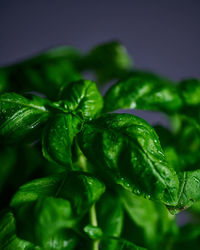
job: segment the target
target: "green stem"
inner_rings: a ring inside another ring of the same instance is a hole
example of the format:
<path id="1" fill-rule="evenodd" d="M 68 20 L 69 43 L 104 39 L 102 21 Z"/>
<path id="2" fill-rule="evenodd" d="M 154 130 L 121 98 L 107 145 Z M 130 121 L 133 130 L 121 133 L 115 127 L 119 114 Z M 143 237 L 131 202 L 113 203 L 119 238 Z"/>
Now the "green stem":
<path id="1" fill-rule="evenodd" d="M 98 226 L 98 223 L 96 213 L 95 205 L 94 203 L 90 209 L 90 221 L 91 225 L 96 226 Z M 99 250 L 99 240 L 94 240 L 92 244 L 92 250 Z"/>

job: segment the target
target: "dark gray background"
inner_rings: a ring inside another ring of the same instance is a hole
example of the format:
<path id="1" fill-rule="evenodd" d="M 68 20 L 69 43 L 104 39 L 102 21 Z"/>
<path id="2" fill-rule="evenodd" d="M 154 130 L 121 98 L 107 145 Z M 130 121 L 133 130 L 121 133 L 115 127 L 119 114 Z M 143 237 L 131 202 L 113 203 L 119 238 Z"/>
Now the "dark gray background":
<path id="1" fill-rule="evenodd" d="M 61 44 L 67 44 L 76 46 L 85 52 L 95 44 L 113 39 L 119 39 L 127 48 L 138 67 L 150 69 L 177 80 L 187 77 L 200 77 L 200 0 L 179 1 L 175 0 L 109 0 L 105 1 L 101 0 L 72 0 L 33 0 L 0 0 L 0 65 L 2 65 L 30 55 L 42 49 Z"/>
<path id="2" fill-rule="evenodd" d="M 72 0 L 33 0 L 0 0 L 0 66 L 31 55 L 43 49 L 62 44 L 72 45 L 86 51 L 96 44 L 114 39 L 120 40 L 127 48 L 130 54 L 133 58 L 137 67 L 152 70 L 175 80 L 179 80 L 188 77 L 200 77 L 200 0 L 156 0 L 106 0 L 108 1 L 100 0 Z M 147 120 L 151 119 L 155 120 L 154 113 L 144 116 Z"/>

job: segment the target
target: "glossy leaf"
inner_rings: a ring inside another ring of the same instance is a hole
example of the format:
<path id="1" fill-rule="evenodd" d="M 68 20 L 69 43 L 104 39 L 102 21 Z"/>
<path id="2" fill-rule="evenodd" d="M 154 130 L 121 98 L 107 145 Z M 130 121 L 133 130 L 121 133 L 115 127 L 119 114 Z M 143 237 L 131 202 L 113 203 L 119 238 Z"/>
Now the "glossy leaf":
<path id="1" fill-rule="evenodd" d="M 40 250 L 40 248 L 35 246 L 31 243 L 18 238 L 17 238 L 16 234 L 15 221 L 13 214 L 10 212 L 4 211 L 6 212 L 1 212 L 0 217 L 0 249 L 5 250 L 28 250 Z"/>
<path id="2" fill-rule="evenodd" d="M 15 93 L 5 93 L 0 96 L 0 138 L 5 142 L 10 142 L 10 141 L 14 142 L 29 136 L 34 132 L 38 130 L 36 129 L 41 126 L 46 120 L 48 116 L 48 111 L 44 104 L 45 101 L 41 98 L 38 97 L 32 100 L 30 100 L 22 96 Z"/>
<path id="3" fill-rule="evenodd" d="M 63 105 L 64 106 L 64 110 L 67 110 L 71 112 L 74 112 L 81 115 L 81 117 L 88 118 L 92 118 L 98 114 L 101 110 L 103 106 L 103 99 L 99 91 L 95 82 L 88 80 L 83 80 L 81 81 L 75 82 L 63 87 L 60 94 L 60 99 L 65 101 L 61 101 L 57 104 Z"/>
<path id="4" fill-rule="evenodd" d="M 153 128 L 141 118 L 127 114 L 108 114 L 98 119 L 86 124 L 80 136 L 80 145 L 85 155 L 93 164 L 97 171 L 102 171 L 104 176 L 106 173 L 114 182 L 139 195 L 144 195 L 163 202 L 166 204 L 176 204 L 177 200 L 178 187 L 179 185 L 177 176 L 174 170 L 168 167 L 168 166 L 157 136 Z"/>
<path id="5" fill-rule="evenodd" d="M 200 80 L 198 79 L 188 79 L 183 81 L 182 80 L 178 86 L 185 105 L 193 106 L 194 105 L 200 105 Z"/>
<path id="6" fill-rule="evenodd" d="M 72 162 L 71 157 L 72 157 L 71 152 L 71 148 L 73 141 L 74 138 L 79 131 L 80 119 L 79 119 L 75 116 L 71 114 L 58 113 L 53 116 L 48 122 L 45 128 L 44 129 L 42 139 L 42 144 L 43 154 L 46 159 L 50 161 L 52 161 L 65 166 L 71 167 Z"/>
<path id="7" fill-rule="evenodd" d="M 98 46 L 91 50 L 86 57 L 84 63 L 83 68 L 87 70 L 89 69 L 94 70 L 100 83 L 103 83 L 108 81 L 112 79 L 119 78 L 123 77 L 130 71 L 132 64 L 131 60 L 127 53 L 126 49 L 120 43 L 116 41 L 112 41 L 114 42 L 109 42 Z"/>
<path id="8" fill-rule="evenodd" d="M 121 109 L 138 109 L 155 110 L 169 112 L 177 111 L 182 105 L 182 101 L 175 86 L 169 81 L 152 74 L 142 73 L 138 73 L 129 77 L 125 80 L 120 81 L 109 89 L 104 98 L 105 104 L 104 109 L 106 112 Z"/>
<path id="9" fill-rule="evenodd" d="M 11 202 L 11 207 L 17 207 L 25 203 L 33 202 L 39 198 L 42 198 L 50 196 L 54 196 L 69 200 L 71 202 L 74 209 L 77 214 L 82 214 L 86 212 L 90 207 L 94 203 L 98 200 L 105 190 L 105 185 L 96 178 L 89 174 L 83 172 L 79 172 L 75 171 L 77 172 L 72 172 L 66 175 L 63 173 L 54 176 L 43 178 L 36 180 L 30 182 L 20 187 L 19 191 L 16 193 Z"/>
<path id="10" fill-rule="evenodd" d="M 200 188 L 200 169 L 193 171 L 186 171 L 178 173 L 180 184 L 178 198 L 179 196 L 178 201 L 176 206 L 170 206 L 168 207 L 169 211 L 173 214 L 175 214 L 189 207 L 195 202 L 200 201 L 200 194 L 198 191 Z"/>

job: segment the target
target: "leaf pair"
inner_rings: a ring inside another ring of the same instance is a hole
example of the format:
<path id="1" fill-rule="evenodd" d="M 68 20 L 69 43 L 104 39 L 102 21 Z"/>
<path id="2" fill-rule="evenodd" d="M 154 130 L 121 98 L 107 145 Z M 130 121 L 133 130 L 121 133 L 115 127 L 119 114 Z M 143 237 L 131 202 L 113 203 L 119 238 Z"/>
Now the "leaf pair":
<path id="1" fill-rule="evenodd" d="M 0 133 L 1 141 L 4 141 L 5 143 L 16 142 L 26 138 L 32 139 L 32 135 L 34 140 L 38 139 L 35 132 L 40 132 L 39 128 L 46 123 L 46 126 L 43 133 L 43 153 L 46 158 L 62 165 L 67 165 L 71 163 L 71 145 L 75 136 L 79 132 L 81 125 L 85 119 L 91 119 L 99 113 L 103 105 L 101 96 L 94 82 L 85 80 L 77 82 L 63 88 L 61 92 L 61 101 L 53 103 L 45 99 L 35 96 L 34 96 L 32 100 L 26 98 L 20 95 L 13 93 L 2 94 L 0 97 Z"/>

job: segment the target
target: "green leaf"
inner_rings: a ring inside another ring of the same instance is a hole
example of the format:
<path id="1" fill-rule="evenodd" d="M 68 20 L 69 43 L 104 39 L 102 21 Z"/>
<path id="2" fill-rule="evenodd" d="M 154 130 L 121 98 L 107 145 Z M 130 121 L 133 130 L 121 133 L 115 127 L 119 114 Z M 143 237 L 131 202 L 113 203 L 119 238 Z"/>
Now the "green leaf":
<path id="1" fill-rule="evenodd" d="M 107 112 L 120 109 L 134 109 L 155 110 L 167 112 L 171 112 L 176 111 L 181 107 L 182 101 L 175 86 L 169 81 L 161 78 L 155 75 L 141 72 L 142 73 L 136 73 L 129 77 L 125 80 L 120 81 L 109 89 L 104 98 L 105 105 L 103 110 Z"/>
<path id="2" fill-rule="evenodd" d="M 159 137 L 160 141 L 164 151 L 167 161 L 169 166 L 175 170 L 177 172 L 182 171 L 183 169 L 183 164 L 181 158 L 180 153 L 178 153 L 177 148 L 178 140 L 180 140 L 180 136 L 177 136 L 174 132 L 173 134 L 170 130 L 159 125 L 155 126 L 154 127 L 154 128 Z M 179 150 L 179 147 L 178 148 Z"/>
<path id="3" fill-rule="evenodd" d="M 109 42 L 98 46 L 91 50 L 89 54 L 85 57 L 83 68 L 87 70 L 89 69 L 94 70 L 100 83 L 103 83 L 108 81 L 112 79 L 124 77 L 130 70 L 132 65 L 132 62 L 130 58 L 127 53 L 126 49 L 120 43 L 116 41 L 112 41 L 114 42 Z"/>
<path id="4" fill-rule="evenodd" d="M 79 64 L 81 60 L 81 57 L 78 51 L 73 48 L 67 47 L 60 47 L 46 51 L 41 54 L 34 57 L 13 65 L 8 66 L 1 69 L 6 75 L 6 82 L 8 82 L 9 88 L 13 91 L 19 92 L 30 91 L 36 91 L 44 94 L 54 100 L 61 85 L 65 83 L 66 84 L 75 81 L 79 80 L 82 78 L 78 70 Z"/>
<path id="5" fill-rule="evenodd" d="M 192 249 L 193 250 L 197 250 L 199 249 L 200 239 L 200 228 L 199 224 L 192 224 L 188 223 L 190 224 L 185 225 L 180 228 L 180 231 L 178 237 L 177 236 L 173 245 L 173 250 L 179 249 L 184 250 Z"/>
<path id="6" fill-rule="evenodd" d="M 48 111 L 43 103 L 46 101 L 38 97 L 32 100 L 30 100 L 22 96 L 15 93 L 5 93 L 0 96 L 0 138 L 5 142 L 14 142 L 28 137 L 37 131 L 37 128 L 41 126 L 46 120 L 48 116 Z"/>
<path id="7" fill-rule="evenodd" d="M 189 79 L 182 81 L 178 86 L 185 105 L 191 106 L 200 105 L 200 80 L 198 79 Z"/>
<path id="8" fill-rule="evenodd" d="M 0 195 L 3 189 L 3 188 L 8 180 L 8 179 L 10 175 L 13 171 L 14 166 L 16 162 L 17 154 L 16 156 L 16 151 L 14 149 L 7 147 L 3 147 L 5 148 L 0 147 Z"/>
<path id="9" fill-rule="evenodd" d="M 101 198 L 97 204 L 96 203 L 97 219 L 99 227 L 102 229 L 104 237 L 114 236 L 112 237 L 120 237 L 122 231 L 124 219 L 124 213 L 123 208 L 121 202 L 118 197 L 114 194 L 110 192 L 106 192 Z M 117 248 L 117 244 L 119 244 L 115 241 L 110 241 L 110 244 L 106 243 L 107 249 L 112 250 L 118 249 Z M 102 244 L 102 249 L 106 249 L 103 243 Z"/>
<path id="10" fill-rule="evenodd" d="M 0 249 L 5 250 L 28 250 L 34 250 L 38 249 L 39 250 L 40 248 L 35 246 L 31 243 L 23 240 L 16 237 L 16 233 L 15 220 L 13 215 L 11 212 L 3 211 L 5 212 L 2 211 L 0 215 Z"/>
<path id="11" fill-rule="evenodd" d="M 115 195 L 111 193 L 106 192 L 101 198 L 97 204 L 96 206 L 97 214 L 97 218 L 98 224 L 102 230 L 104 235 L 109 236 L 113 236 L 118 237 L 121 235 L 123 224 L 123 209 L 120 201 L 118 197 Z"/>
<path id="12" fill-rule="evenodd" d="M 198 191 L 200 188 L 200 169 L 193 171 L 186 171 L 178 173 L 180 185 L 179 189 L 178 200 L 176 206 L 168 206 L 170 213 L 175 214 L 189 207 L 195 202 L 200 201 L 200 194 Z"/>
<path id="13" fill-rule="evenodd" d="M 107 250 L 111 250 L 110 245 L 114 245 L 117 247 L 114 249 L 121 250 L 144 250 L 147 248 L 140 247 L 136 245 L 131 242 L 120 238 L 114 237 L 109 237 L 102 239 L 100 243 L 100 248 L 102 244 L 105 247 L 102 249 Z"/>
<path id="14" fill-rule="evenodd" d="M 2 68 L 0 68 L 0 92 L 1 94 L 9 89 L 10 86 L 8 85 L 10 85 L 8 77 L 8 71 L 6 67 Z"/>
<path id="15" fill-rule="evenodd" d="M 63 243 L 69 240 L 68 244 L 74 246 L 77 241 L 77 236 L 67 229 L 74 229 L 79 221 L 89 209 L 100 197 L 105 190 L 104 185 L 97 179 L 91 175 L 83 172 L 72 172 L 66 175 L 64 173 L 54 176 L 35 180 L 21 187 L 12 200 L 10 204 L 15 214 L 17 225 L 17 231 L 20 237 L 24 239 L 32 242 L 40 246 L 47 248 L 51 246 L 53 250 L 54 243 L 52 239 L 59 240 L 54 244 L 62 246 L 64 247 L 60 249 L 65 249 Z"/>
<path id="16" fill-rule="evenodd" d="M 179 188 L 178 178 L 174 170 L 168 167 L 157 135 L 151 126 L 141 118 L 127 114 L 109 114 L 86 124 L 80 136 L 79 144 L 87 158 L 92 162 L 97 171 L 102 171 L 104 176 L 106 173 L 114 182 L 139 195 L 144 195 L 163 202 L 166 204 L 176 204 L 177 200 L 178 186 Z"/>
<path id="17" fill-rule="evenodd" d="M 166 154 L 166 157 L 167 155 L 169 161 L 173 162 L 175 168 L 179 171 L 195 170 L 198 169 L 199 162 L 200 158 L 199 154 L 200 146 L 200 127 L 198 122 L 193 118 L 187 115 L 183 114 L 176 114 L 173 118 L 173 123 L 175 123 L 175 133 L 171 134 L 170 138 L 171 136 L 170 142 L 168 147 L 172 149 Z M 166 153 L 168 152 L 165 149 Z M 167 136 L 166 134 L 165 132 L 165 136 Z M 162 144 L 162 139 L 161 142 Z"/>
<path id="18" fill-rule="evenodd" d="M 96 116 L 101 110 L 103 106 L 103 99 L 100 93 L 99 92 L 95 82 L 88 80 L 81 80 L 83 81 L 74 82 L 69 85 L 65 87 L 64 85 L 62 89 L 61 87 L 60 99 L 64 101 L 57 102 L 62 106 L 64 106 L 64 110 L 72 112 L 74 112 L 81 115 L 81 117 L 88 118 L 92 118 Z"/>
<path id="19" fill-rule="evenodd" d="M 174 216 L 170 215 L 166 207 L 162 204 L 145 199 L 143 197 L 139 197 L 127 191 L 120 189 L 120 195 L 122 203 L 125 209 L 128 214 L 129 220 L 131 220 L 137 227 L 141 229 L 140 235 L 143 239 L 142 244 L 146 246 L 150 249 L 158 249 L 162 246 L 167 248 L 168 244 L 170 244 L 169 238 L 178 232 L 174 220 Z M 137 240 L 136 243 L 139 244 L 138 240 L 135 236 L 134 227 L 132 226 L 132 230 L 131 232 L 128 226 L 127 231 L 129 231 L 130 237 L 133 240 Z M 126 229 L 127 225 L 125 223 L 124 228 Z"/>
<path id="20" fill-rule="evenodd" d="M 32 202 L 38 199 L 50 196 L 54 196 L 69 200 L 72 204 L 75 211 L 78 215 L 85 213 L 92 205 L 94 203 L 98 200 L 105 190 L 104 184 L 90 174 L 75 171 L 67 174 L 62 173 L 54 176 L 38 179 L 30 182 L 20 187 L 18 191 L 14 196 L 12 200 L 10 205 L 14 208 L 26 203 Z"/>
<path id="21" fill-rule="evenodd" d="M 94 226 L 89 224 L 87 225 L 83 228 L 84 232 L 88 235 L 89 238 L 93 240 L 100 239 L 102 237 L 103 233 L 100 227 Z"/>
<path id="22" fill-rule="evenodd" d="M 77 241 L 76 237 L 70 238 L 72 234 L 70 229 L 74 227 L 77 220 L 74 215 L 70 202 L 66 200 L 59 198 L 47 197 L 33 202 L 29 202 L 18 207 L 15 211 L 16 224 L 17 228 L 17 233 L 20 238 L 27 240 L 47 249 L 58 249 L 54 247 L 58 244 L 63 246 L 61 249 L 68 249 L 64 247 L 64 241 Z M 56 240 L 60 238 L 60 242 L 53 242 L 53 239 Z M 63 231 L 67 233 L 64 237 Z M 73 246 L 77 243 L 73 242 Z"/>
<path id="23" fill-rule="evenodd" d="M 49 120 L 45 128 L 44 129 L 42 139 L 42 144 L 43 154 L 46 159 L 50 161 L 55 162 L 62 165 L 71 167 L 72 162 L 71 157 L 72 157 L 71 152 L 71 148 L 73 141 L 74 138 L 79 131 L 80 119 L 79 119 L 75 116 L 71 114 L 57 113 Z"/>

